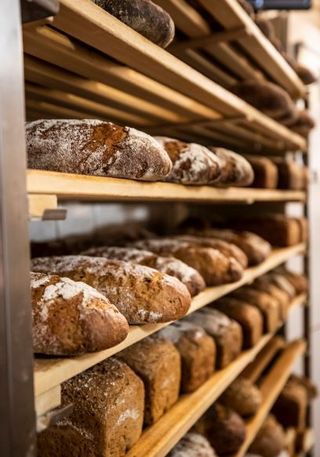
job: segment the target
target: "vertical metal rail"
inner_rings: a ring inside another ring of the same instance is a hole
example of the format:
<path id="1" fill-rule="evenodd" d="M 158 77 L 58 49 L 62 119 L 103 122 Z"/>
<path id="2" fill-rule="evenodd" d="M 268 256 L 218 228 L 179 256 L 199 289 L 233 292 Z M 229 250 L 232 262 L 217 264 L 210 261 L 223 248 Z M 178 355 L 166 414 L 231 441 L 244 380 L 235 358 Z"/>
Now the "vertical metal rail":
<path id="1" fill-rule="evenodd" d="M 0 397 L 0 457 L 35 457 L 35 422 L 33 388 L 33 373 L 30 293 L 29 288 L 29 255 L 26 180 L 26 160 L 24 130 L 24 91 L 20 4 L 19 0 L 0 0 L 0 7 L 0 138 Z"/>

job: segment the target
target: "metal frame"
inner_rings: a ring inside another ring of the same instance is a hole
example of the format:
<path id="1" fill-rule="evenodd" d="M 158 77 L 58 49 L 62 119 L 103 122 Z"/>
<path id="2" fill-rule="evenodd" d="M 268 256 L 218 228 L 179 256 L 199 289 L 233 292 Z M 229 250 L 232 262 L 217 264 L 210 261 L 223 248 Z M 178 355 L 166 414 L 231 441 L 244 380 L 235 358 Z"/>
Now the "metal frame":
<path id="1" fill-rule="evenodd" d="M 26 181 L 26 159 L 24 129 L 24 88 L 20 4 L 19 0 L 0 0 L 0 59 L 1 63 L 0 80 L 0 246 L 0 390 L 1 394 L 0 405 L 0 457 L 31 457 L 35 455 L 35 421 L 33 387 L 33 365 L 29 271 L 29 244 Z"/>

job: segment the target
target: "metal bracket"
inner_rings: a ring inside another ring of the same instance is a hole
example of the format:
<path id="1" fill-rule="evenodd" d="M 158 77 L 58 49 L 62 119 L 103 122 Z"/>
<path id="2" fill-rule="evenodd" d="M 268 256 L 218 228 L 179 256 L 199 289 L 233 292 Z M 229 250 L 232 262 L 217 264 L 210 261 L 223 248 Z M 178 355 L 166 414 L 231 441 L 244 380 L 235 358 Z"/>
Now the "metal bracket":
<path id="1" fill-rule="evenodd" d="M 25 23 L 37 21 L 43 19 L 47 17 L 54 16 L 59 12 L 59 0 L 20 0 L 21 8 L 22 23 Z"/>

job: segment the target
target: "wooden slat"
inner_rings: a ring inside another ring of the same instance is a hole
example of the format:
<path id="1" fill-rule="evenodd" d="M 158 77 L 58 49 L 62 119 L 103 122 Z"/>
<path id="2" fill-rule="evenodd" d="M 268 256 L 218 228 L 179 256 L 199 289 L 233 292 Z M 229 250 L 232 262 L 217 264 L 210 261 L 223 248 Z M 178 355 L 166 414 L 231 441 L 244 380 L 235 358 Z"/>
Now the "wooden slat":
<path id="1" fill-rule="evenodd" d="M 57 196 L 48 194 L 28 194 L 29 212 L 29 218 L 41 219 L 46 210 L 57 210 L 58 206 Z"/>
<path id="2" fill-rule="evenodd" d="M 143 326 L 132 326 L 128 336 L 125 341 L 114 347 L 94 354 L 88 354 L 70 359 L 66 358 L 59 358 L 44 360 L 36 360 L 35 365 L 34 385 L 36 397 L 37 396 L 109 357 L 115 354 L 138 341 L 168 325 L 168 324 L 150 324 Z M 298 254 L 303 253 L 305 249 L 305 245 L 300 245 L 294 247 L 275 250 L 264 263 L 256 267 L 246 270 L 242 279 L 238 282 L 217 287 L 208 288 L 193 298 L 189 314 L 197 310 L 243 285 L 251 282 L 256 278 L 279 265 Z M 252 360 L 248 360 L 246 364 Z"/>
<path id="3" fill-rule="evenodd" d="M 288 344 L 273 366 L 269 374 L 264 379 L 260 386 L 260 390 L 262 395 L 263 400 L 258 412 L 254 417 L 247 422 L 247 427 L 246 439 L 238 453 L 233 457 L 243 457 L 257 434 L 284 386 L 291 373 L 293 366 L 296 361 L 306 350 L 306 344 L 304 340 L 299 340 Z"/>
<path id="4" fill-rule="evenodd" d="M 35 398 L 35 407 L 36 413 L 38 417 L 43 415 L 55 408 L 61 405 L 61 386 L 57 385 L 49 390 L 44 392 L 36 397 Z"/>
<path id="5" fill-rule="evenodd" d="M 170 183 L 151 182 L 149 183 L 130 180 L 126 179 L 108 178 L 70 174 L 38 170 L 27 170 L 27 187 L 29 194 L 55 194 L 59 200 L 69 200 L 74 199 L 78 200 L 109 201 L 171 201 L 220 202 L 235 202 L 252 203 L 256 201 L 305 201 L 305 193 L 301 191 L 243 188 L 232 188 L 222 189 L 205 186 L 186 186 Z"/>

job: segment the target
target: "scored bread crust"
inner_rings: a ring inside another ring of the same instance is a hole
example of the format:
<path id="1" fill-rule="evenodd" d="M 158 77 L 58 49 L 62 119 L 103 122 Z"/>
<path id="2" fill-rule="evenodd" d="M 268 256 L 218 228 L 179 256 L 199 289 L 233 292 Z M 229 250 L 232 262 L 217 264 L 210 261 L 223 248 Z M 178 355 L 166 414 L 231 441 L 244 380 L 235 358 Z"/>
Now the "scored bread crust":
<path id="1" fill-rule="evenodd" d="M 151 268 L 126 262 L 98 257 L 78 256 L 58 256 L 51 257 L 36 258 L 32 260 L 32 267 L 35 272 L 50 272 L 63 275 L 75 280 L 80 280 L 94 287 L 111 301 L 126 318 L 130 324 L 136 324 L 166 322 L 184 317 L 191 303 L 191 297 L 186 287 L 176 278 L 161 273 Z"/>

